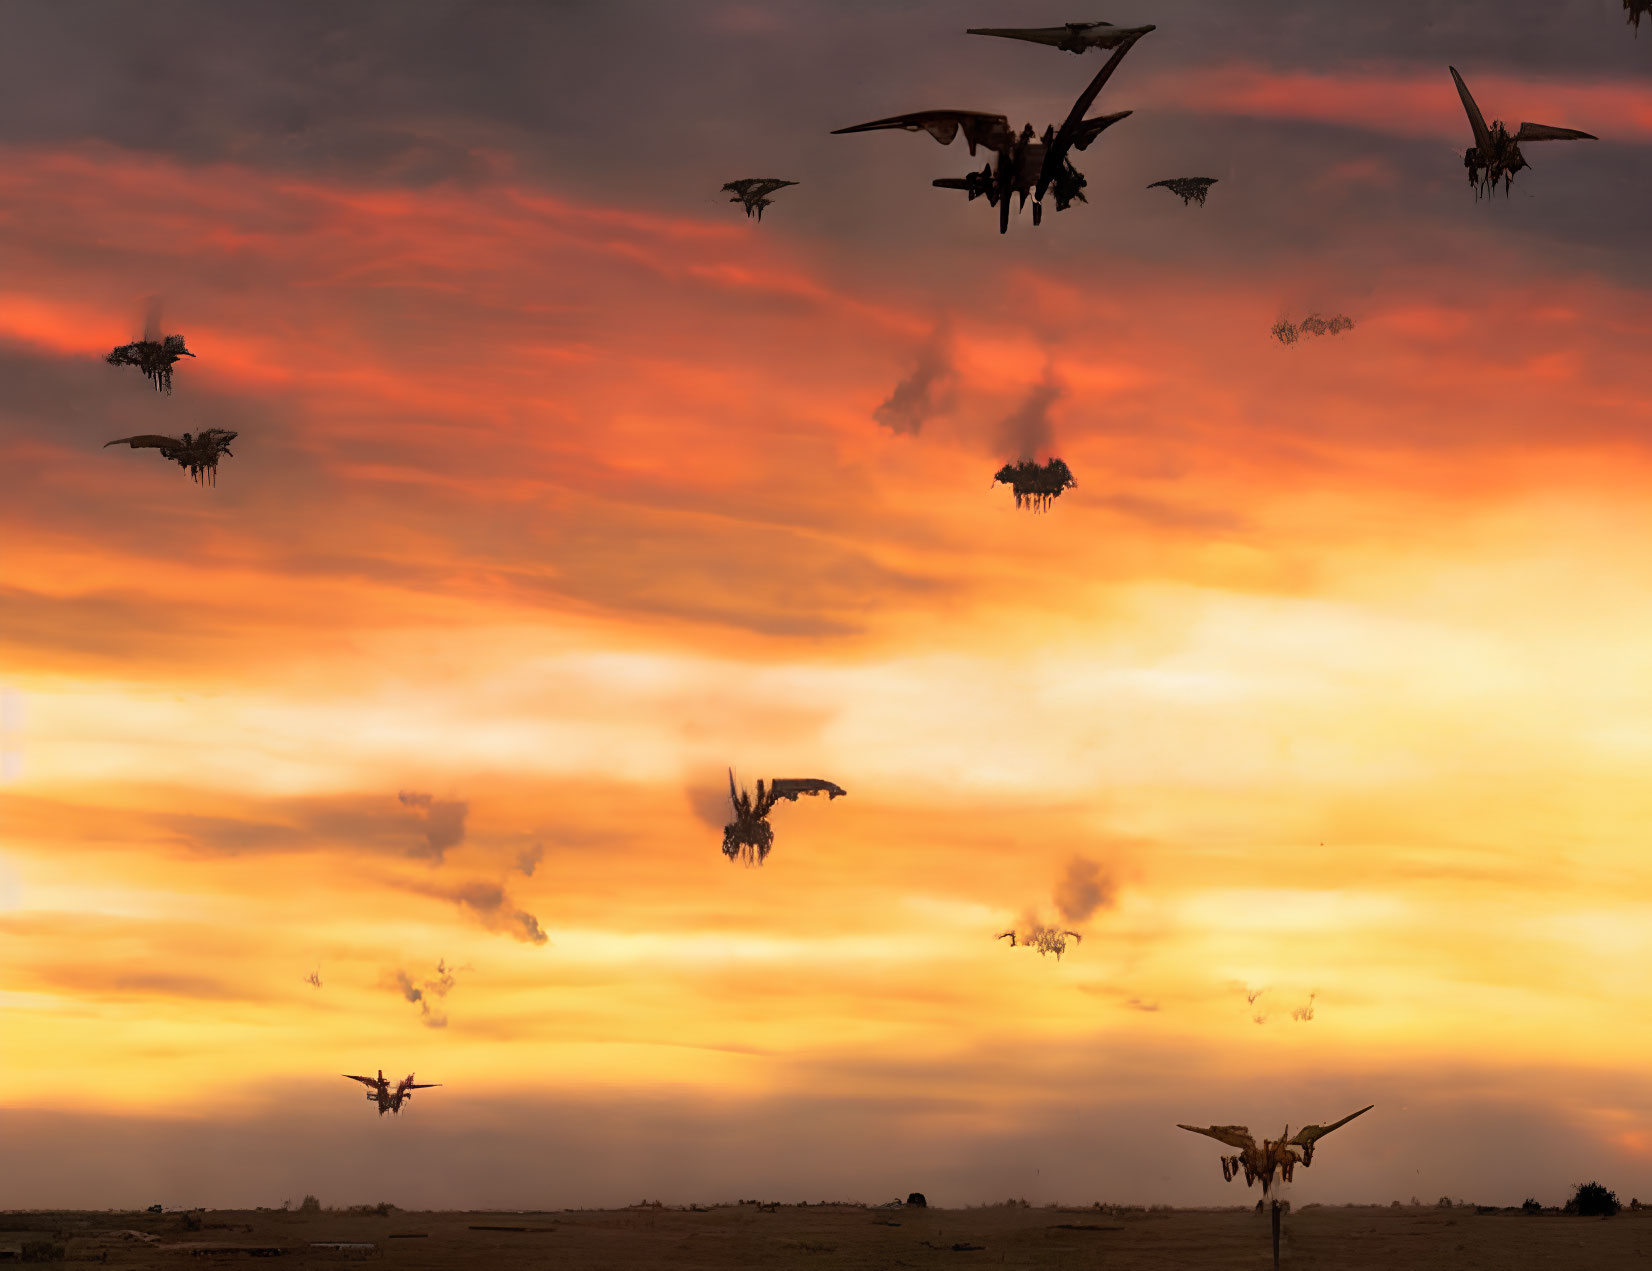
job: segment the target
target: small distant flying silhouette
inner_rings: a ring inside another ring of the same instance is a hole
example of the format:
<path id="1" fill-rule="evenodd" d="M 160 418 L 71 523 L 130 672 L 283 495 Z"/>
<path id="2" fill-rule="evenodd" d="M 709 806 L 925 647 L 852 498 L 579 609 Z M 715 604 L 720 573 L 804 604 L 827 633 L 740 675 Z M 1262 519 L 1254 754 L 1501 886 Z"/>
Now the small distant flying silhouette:
<path id="1" fill-rule="evenodd" d="M 833 135 L 899 128 L 910 131 L 926 131 L 944 146 L 951 143 L 962 129 L 972 157 L 980 145 L 997 153 L 997 161 L 964 177 L 935 179 L 933 186 L 965 191 L 971 201 L 982 196 L 999 209 L 1000 233 L 1007 232 L 1011 196 L 1019 196 L 1019 207 L 1024 207 L 1030 194 L 1034 200 L 1033 225 L 1041 224 L 1045 192 L 1053 192 L 1057 211 L 1065 210 L 1073 201 L 1085 201 L 1086 178 L 1070 163 L 1071 150 L 1084 151 L 1105 129 L 1134 112 L 1122 111 L 1086 119 L 1084 113 L 1137 40 L 1154 26 L 1119 31 L 1115 51 L 1077 100 L 1059 129 L 1051 124 L 1038 139 L 1030 122 L 1018 135 L 1011 130 L 1007 116 L 980 112 L 949 110 L 919 111 L 836 130 Z"/>
<path id="2" fill-rule="evenodd" d="M 1221 1157 L 1224 1179 L 1230 1181 L 1242 1171 L 1248 1186 L 1260 1178 L 1264 1195 L 1269 1194 L 1276 1169 L 1287 1183 L 1291 1181 L 1295 1165 L 1311 1166 L 1316 1141 L 1374 1107 L 1368 1106 L 1330 1125 L 1308 1125 L 1291 1137 L 1287 1126 L 1279 1140 L 1265 1140 L 1259 1148 L 1247 1127 L 1231 1125 L 1200 1127 L 1178 1123 L 1177 1127 L 1214 1138 L 1228 1146 L 1240 1149 L 1239 1155 Z M 1294 1148 L 1302 1148 L 1299 1156 Z"/>
<path id="3" fill-rule="evenodd" d="M 124 443 L 133 448 L 155 448 L 160 450 L 163 458 L 173 461 L 190 470 L 192 477 L 197 483 L 215 485 L 218 460 L 224 456 L 234 457 L 228 446 L 238 435 L 236 431 L 209 429 L 197 435 L 186 433 L 180 438 L 152 435 L 139 435 L 106 442 L 104 448 Z"/>
<path id="4" fill-rule="evenodd" d="M 1271 329 L 1271 334 L 1286 346 L 1294 345 L 1304 335 L 1318 336 L 1337 333 L 1354 328 L 1353 320 L 1343 315 L 1334 315 L 1329 319 L 1317 314 L 1311 314 L 1298 324 L 1282 317 Z"/>
<path id="5" fill-rule="evenodd" d="M 1218 181 L 1214 178 L 1194 177 L 1196 178 L 1176 178 L 1159 181 L 1148 185 L 1148 189 L 1162 187 L 1166 188 L 1181 198 L 1185 206 L 1194 201 L 1203 207 L 1210 187 Z"/>
<path id="6" fill-rule="evenodd" d="M 726 192 L 733 192 L 734 196 L 730 201 L 744 204 L 747 217 L 755 216 L 761 222 L 763 209 L 773 202 L 768 196 L 782 188 L 799 184 L 798 182 L 771 178 L 748 178 L 727 183 L 721 189 Z"/>
<path id="7" fill-rule="evenodd" d="M 1048 45 L 1077 54 L 1082 54 L 1090 48 L 1112 49 L 1152 31 L 1155 27 L 1121 28 L 1106 22 L 1072 23 L 1054 27 L 1034 28 L 969 28 L 967 33 L 1029 41 Z"/>
<path id="8" fill-rule="evenodd" d="M 441 1083 L 415 1083 L 413 1073 L 396 1084 L 393 1093 L 381 1068 L 376 1079 L 357 1075 L 343 1074 L 346 1078 L 360 1082 L 369 1088 L 365 1098 L 375 1103 L 381 1116 L 387 1111 L 399 1114 L 404 1102 L 410 1102 L 414 1090 L 438 1087 Z"/>
<path id="9" fill-rule="evenodd" d="M 1501 179 L 1507 196 L 1514 174 L 1529 166 L 1520 149 L 1520 143 L 1547 140 L 1599 139 L 1592 134 L 1574 129 L 1522 122 L 1517 133 L 1511 135 L 1501 120 L 1495 120 L 1489 128 L 1466 84 L 1454 66 L 1449 68 L 1473 131 L 1475 144 L 1465 152 L 1464 164 L 1468 171 L 1468 180 L 1477 197 L 1494 192 L 1496 183 Z"/>
<path id="10" fill-rule="evenodd" d="M 1052 952 L 1059 961 L 1066 948 L 1067 938 L 1071 937 L 1075 941 L 1081 943 L 1083 938 L 1079 932 L 1058 929 L 1035 923 L 1021 941 L 1025 946 L 1037 949 L 1041 956 Z M 1012 948 L 1017 947 L 1018 933 L 1013 929 L 995 936 L 1000 940 L 1008 938 Z"/>
<path id="11" fill-rule="evenodd" d="M 317 989 L 323 988 L 322 980 L 319 975 L 319 970 L 318 968 L 310 973 L 305 979 L 305 982 Z"/>
<path id="12" fill-rule="evenodd" d="M 761 778 L 757 783 L 755 800 L 746 791 L 737 791 L 733 771 L 729 769 L 729 790 L 736 820 L 724 827 L 723 851 L 730 861 L 743 857 L 748 864 L 761 864 L 773 846 L 773 831 L 766 818 L 780 798 L 795 802 L 800 794 L 827 794 L 829 801 L 847 793 L 844 789 L 829 781 L 817 779 L 774 779 L 766 789 Z"/>
<path id="13" fill-rule="evenodd" d="M 1068 466 L 1059 458 L 1053 458 L 1041 465 L 1031 460 L 1023 460 L 1015 464 L 1006 464 L 995 474 L 994 483 L 1011 484 L 1017 507 L 1027 506 L 1035 510 L 1048 510 L 1052 501 L 1066 489 L 1077 485 Z"/>

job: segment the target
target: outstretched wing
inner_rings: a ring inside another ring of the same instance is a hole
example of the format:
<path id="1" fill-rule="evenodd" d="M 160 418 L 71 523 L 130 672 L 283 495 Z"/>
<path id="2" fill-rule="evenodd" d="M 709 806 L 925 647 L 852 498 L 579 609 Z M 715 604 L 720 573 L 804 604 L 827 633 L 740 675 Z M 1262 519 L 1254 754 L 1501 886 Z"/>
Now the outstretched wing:
<path id="1" fill-rule="evenodd" d="M 1298 1133 L 1287 1141 L 1291 1144 L 1306 1147 L 1310 1147 L 1319 1139 L 1371 1109 L 1374 1105 L 1368 1106 L 1330 1125 L 1311 1125 L 1303 1127 Z"/>
<path id="2" fill-rule="evenodd" d="M 406 1083 L 402 1088 L 406 1090 L 410 1090 L 439 1087 L 442 1083 Z"/>
<path id="3" fill-rule="evenodd" d="M 1082 152 L 1107 128 L 1132 114 L 1131 109 L 1083 120 L 1074 129 L 1071 138 L 1072 148 Z"/>
<path id="4" fill-rule="evenodd" d="M 1036 190 L 1036 197 L 1041 200 L 1046 189 L 1061 167 L 1069 148 L 1084 149 L 1106 127 L 1131 113 L 1127 111 L 1087 121 L 1084 116 L 1105 84 L 1142 34 L 1135 33 L 1118 47 L 1077 100 L 1046 150 Z"/>
<path id="5" fill-rule="evenodd" d="M 795 802 L 800 794 L 815 795 L 825 792 L 830 800 L 847 793 L 844 789 L 829 781 L 817 779 L 772 779 L 769 791 L 770 800 L 787 799 Z"/>
<path id="6" fill-rule="evenodd" d="M 1476 145 L 1484 156 L 1489 157 L 1491 150 L 1490 134 L 1484 118 L 1466 84 L 1455 67 L 1448 67 L 1456 85 L 1461 100 L 1472 128 Z"/>
<path id="7" fill-rule="evenodd" d="M 1141 34 L 1154 28 L 1121 28 L 1106 22 L 1069 23 L 1056 27 L 1030 28 L 969 28 L 966 33 L 1030 41 L 1081 53 L 1088 48 L 1115 48 L 1135 34 Z"/>
<path id="8" fill-rule="evenodd" d="M 1522 122 L 1515 138 L 1517 142 L 1523 142 L 1543 140 L 1562 140 L 1599 139 L 1595 135 L 1579 130 L 1526 122 Z"/>
<path id="9" fill-rule="evenodd" d="M 181 449 L 183 443 L 179 439 L 156 435 L 138 435 L 114 440 L 105 444 L 103 448 L 119 444 L 127 444 L 133 448 L 157 448 L 163 451 Z"/>
<path id="10" fill-rule="evenodd" d="M 1158 181 L 1150 184 L 1146 189 L 1165 187 L 1180 192 L 1179 188 L 1208 187 L 1218 182 L 1216 178 L 1175 178 Z"/>
<path id="11" fill-rule="evenodd" d="M 949 110 L 934 110 L 895 116 L 834 131 L 833 135 L 898 128 L 910 131 L 926 131 L 943 145 L 951 143 L 962 128 L 971 155 L 975 154 L 978 144 L 1003 153 L 1014 145 L 1014 136 L 1005 115 Z"/>
<path id="12" fill-rule="evenodd" d="M 762 198 L 781 188 L 799 183 L 795 181 L 769 178 L 747 178 L 725 184 L 721 189 L 726 192 L 732 192 L 742 199 Z"/>
<path id="13" fill-rule="evenodd" d="M 1245 1151 L 1255 1150 L 1256 1145 L 1247 1127 L 1234 1125 L 1199 1127 L 1177 1123 L 1179 1128 L 1214 1138 L 1227 1145 Z"/>
<path id="14" fill-rule="evenodd" d="M 376 1089 L 380 1084 L 378 1080 L 364 1076 L 348 1074 L 341 1074 L 346 1078 L 360 1082 L 369 1087 Z"/>
<path id="15" fill-rule="evenodd" d="M 1112 25 L 1105 23 L 1092 24 L 1072 24 L 1073 30 L 1066 26 L 1038 28 L 968 28 L 965 33 L 1029 41 L 1059 47 L 1064 41 L 1079 37 L 1089 43 L 1091 35 L 1090 27 L 1106 27 Z"/>

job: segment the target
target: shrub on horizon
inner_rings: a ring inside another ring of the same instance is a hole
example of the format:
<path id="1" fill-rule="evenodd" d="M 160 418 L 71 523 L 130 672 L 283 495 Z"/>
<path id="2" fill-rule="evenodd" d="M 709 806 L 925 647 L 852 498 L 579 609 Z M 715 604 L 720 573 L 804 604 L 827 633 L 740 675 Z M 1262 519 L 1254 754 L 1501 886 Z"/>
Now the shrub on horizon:
<path id="1" fill-rule="evenodd" d="M 1572 1201 L 1568 1203 L 1567 1209 L 1581 1216 L 1609 1217 L 1618 1213 L 1622 1207 L 1615 1194 L 1596 1181 L 1592 1181 L 1578 1186 Z"/>

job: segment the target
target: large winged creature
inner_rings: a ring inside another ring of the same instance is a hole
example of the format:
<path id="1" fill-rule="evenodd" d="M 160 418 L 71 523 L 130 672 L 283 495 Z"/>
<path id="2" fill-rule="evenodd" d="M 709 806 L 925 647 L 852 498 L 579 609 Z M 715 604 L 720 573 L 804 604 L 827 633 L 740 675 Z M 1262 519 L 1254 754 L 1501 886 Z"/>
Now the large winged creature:
<path id="1" fill-rule="evenodd" d="M 1369 1106 L 1328 1125 L 1308 1125 L 1292 1137 L 1287 1126 L 1279 1140 L 1267 1140 L 1259 1147 L 1247 1127 L 1234 1125 L 1200 1127 L 1178 1123 L 1178 1127 L 1213 1138 L 1230 1147 L 1239 1149 L 1239 1154 L 1221 1157 L 1224 1179 L 1230 1181 L 1242 1171 L 1248 1187 L 1260 1178 L 1264 1195 L 1269 1194 L 1276 1170 L 1282 1175 L 1283 1181 L 1290 1183 L 1295 1165 L 1311 1166 L 1316 1143 L 1321 1138 L 1371 1109 L 1374 1105 Z"/>
<path id="2" fill-rule="evenodd" d="M 1042 465 L 1031 459 L 1024 459 L 1013 465 L 1006 463 L 995 475 L 994 482 L 1011 484 L 1017 507 L 1028 506 L 1035 510 L 1048 510 L 1052 500 L 1058 497 L 1064 489 L 1075 487 L 1076 482 L 1069 467 L 1059 458 L 1052 458 Z"/>
<path id="3" fill-rule="evenodd" d="M 399 1114 L 403 1104 L 410 1101 L 414 1090 L 436 1088 L 441 1083 L 415 1083 L 413 1073 L 398 1082 L 393 1092 L 389 1089 L 389 1084 L 380 1068 L 377 1078 L 347 1074 L 343 1074 L 346 1078 L 360 1082 L 369 1088 L 365 1098 L 376 1103 L 381 1116 L 387 1111 Z"/>
<path id="4" fill-rule="evenodd" d="M 1054 953 L 1058 962 L 1065 951 L 1068 937 L 1082 944 L 1082 935 L 1075 931 L 1058 929 L 1035 922 L 1027 933 L 1020 937 L 1021 943 L 1036 950 L 1041 954 Z M 1014 929 L 996 935 L 997 940 L 1008 938 L 1012 948 L 1017 947 L 1018 933 Z"/>
<path id="5" fill-rule="evenodd" d="M 1060 26 L 1039 28 L 969 28 L 966 33 L 1015 39 L 1044 44 L 1077 54 L 1082 54 L 1090 48 L 1102 48 L 1111 49 L 1151 31 L 1155 27 L 1121 28 L 1106 22 L 1070 22 Z"/>
<path id="6" fill-rule="evenodd" d="M 747 178 L 725 184 L 721 189 L 726 192 L 732 192 L 734 196 L 730 201 L 744 204 L 747 217 L 755 216 L 761 222 L 763 209 L 772 204 L 771 195 L 781 188 L 800 184 L 794 181 L 771 178 Z"/>
<path id="7" fill-rule="evenodd" d="M 114 349 L 105 357 L 110 365 L 131 365 L 139 367 L 144 375 L 152 381 L 157 391 L 168 394 L 172 391 L 172 365 L 184 356 L 195 357 L 186 349 L 184 336 L 173 334 L 158 340 L 146 332 L 146 338 Z"/>
<path id="8" fill-rule="evenodd" d="M 1553 140 L 1599 139 L 1592 134 L 1578 130 L 1522 121 L 1517 132 L 1511 135 L 1501 120 L 1494 120 L 1489 128 L 1468 87 L 1455 67 L 1449 68 L 1473 131 L 1475 144 L 1465 152 L 1464 162 L 1469 182 L 1477 196 L 1493 193 L 1499 178 L 1503 181 L 1506 197 L 1515 173 L 1530 166 L 1519 149 L 1522 142 Z"/>
<path id="9" fill-rule="evenodd" d="M 800 794 L 827 794 L 829 801 L 847 793 L 844 789 L 829 781 L 817 779 L 773 779 L 766 789 L 762 779 L 757 782 L 755 799 L 746 791 L 737 790 L 733 771 L 729 769 L 729 789 L 735 820 L 724 827 L 723 851 L 730 861 L 744 857 L 748 864 L 761 864 L 773 846 L 773 831 L 766 818 L 780 799 L 796 801 Z"/>
<path id="10" fill-rule="evenodd" d="M 1039 138 L 1029 122 L 1019 134 L 1012 131 L 1007 116 L 982 112 L 939 110 L 913 112 L 836 130 L 833 135 L 890 129 L 927 132 L 942 144 L 950 144 L 962 130 L 972 157 L 979 145 L 995 152 L 997 160 L 964 177 L 933 180 L 934 187 L 964 190 L 971 200 L 982 196 L 999 209 L 1000 233 L 1007 232 L 1011 196 L 1019 196 L 1018 207 L 1024 207 L 1030 194 L 1034 199 L 1033 224 L 1040 225 L 1046 191 L 1054 193 L 1057 212 L 1066 209 L 1074 200 L 1083 201 L 1086 178 L 1071 164 L 1071 151 L 1083 151 L 1108 127 L 1134 112 L 1122 111 L 1086 119 L 1084 114 L 1135 42 L 1155 27 L 1120 30 L 1114 52 L 1080 96 L 1059 128 L 1050 124 Z"/>
<path id="11" fill-rule="evenodd" d="M 124 443 L 133 448 L 155 448 L 160 450 L 163 458 L 173 461 L 190 470 L 193 479 L 199 484 L 215 485 L 217 464 L 220 457 L 233 455 L 228 446 L 239 434 L 230 430 L 208 429 L 196 435 L 186 433 L 180 438 L 152 435 L 140 435 L 117 439 L 105 444 L 104 448 Z"/>

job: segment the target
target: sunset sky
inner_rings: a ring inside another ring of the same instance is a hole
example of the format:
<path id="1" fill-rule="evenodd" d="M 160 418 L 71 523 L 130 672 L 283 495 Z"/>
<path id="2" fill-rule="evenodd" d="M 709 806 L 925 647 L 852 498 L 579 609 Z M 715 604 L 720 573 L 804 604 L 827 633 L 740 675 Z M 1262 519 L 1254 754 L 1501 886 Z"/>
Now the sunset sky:
<path id="1" fill-rule="evenodd" d="M 1652 380 L 1652 28 L 1635 37 L 1617 0 L 1401 0 L 1381 6 L 1170 0 L 1076 10 L 1032 0 L 798 0 L 794 3 L 85 0 L 8 11 L 0 76 L 0 1206 L 279 1205 L 284 1199 L 494 1207 L 778 1199 L 1249 1204 L 1182 1121 L 1276 1131 L 1378 1106 L 1324 1145 L 1287 1194 L 1304 1202 L 1564 1199 L 1587 1178 L 1652 1199 Z M 1033 225 L 929 184 L 983 163 L 918 133 L 831 137 L 833 128 L 932 106 L 1058 122 L 1103 57 L 964 35 L 967 25 L 1153 22 L 1095 106 L 1136 111 L 1076 158 L 1090 201 Z M 1509 198 L 1475 202 L 1460 158 L 1471 137 L 1446 66 L 1459 67 L 1488 117 L 1586 128 L 1601 141 L 1531 147 Z M 728 765 L 742 777 L 826 777 L 849 797 L 781 804 L 761 869 L 722 856 Z M 167 398 L 102 355 L 139 335 L 152 296 L 192 350 Z M 1020 510 L 991 475 L 1029 436 L 1078 478 L 1047 515 Z M 116 436 L 237 429 L 214 490 Z M 378 1070 L 442 1083 L 392 1121 L 337 1074 Z M 800 181 L 751 222 L 718 186 L 770 174 Z M 1082 932 L 1060 961 L 992 937 L 1038 920 Z M 1314 312 L 1348 314 L 1353 330 L 1281 347 L 1269 327 Z M 1192 174 L 1220 179 L 1201 209 L 1147 183 Z"/>

